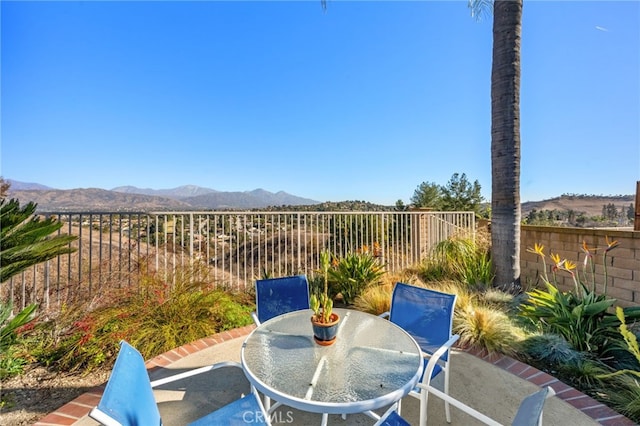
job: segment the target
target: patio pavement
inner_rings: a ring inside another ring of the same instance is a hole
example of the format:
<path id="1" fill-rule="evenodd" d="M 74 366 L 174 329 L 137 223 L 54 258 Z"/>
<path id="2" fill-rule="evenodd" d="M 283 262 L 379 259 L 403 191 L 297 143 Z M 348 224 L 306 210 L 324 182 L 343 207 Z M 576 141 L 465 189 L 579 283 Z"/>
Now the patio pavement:
<path id="1" fill-rule="evenodd" d="M 551 385 L 558 394 L 547 400 L 544 411 L 544 425 L 634 425 L 631 421 L 598 402 L 541 371 L 504 356 L 483 357 L 483 353 L 455 350 L 452 355 L 451 395 L 504 424 L 510 424 L 522 399 L 544 385 Z M 248 392 L 249 385 L 241 370 L 234 368 L 224 368 L 166 385 L 154 390 L 165 426 L 184 425 Z M 240 348 L 246 336 L 254 327 L 248 326 L 243 328 L 225 332 L 166 353 L 146 362 L 152 380 L 190 369 L 222 361 L 240 361 Z M 93 426 L 98 424 L 87 416 L 91 408 L 97 404 L 102 389 L 98 388 L 93 391 L 83 395 L 37 422 L 36 426 L 68 425 L 81 426 Z M 319 425 L 321 416 L 281 407 L 273 419 L 273 424 L 302 425 Z M 443 401 L 431 396 L 428 411 L 428 425 L 445 425 Z M 371 425 L 374 420 L 364 415 L 349 415 L 346 420 L 338 416 L 329 416 L 329 425 Z M 407 396 L 402 403 L 402 415 L 413 424 L 418 424 L 419 400 Z M 452 406 L 452 425 L 474 426 L 481 423 Z"/>

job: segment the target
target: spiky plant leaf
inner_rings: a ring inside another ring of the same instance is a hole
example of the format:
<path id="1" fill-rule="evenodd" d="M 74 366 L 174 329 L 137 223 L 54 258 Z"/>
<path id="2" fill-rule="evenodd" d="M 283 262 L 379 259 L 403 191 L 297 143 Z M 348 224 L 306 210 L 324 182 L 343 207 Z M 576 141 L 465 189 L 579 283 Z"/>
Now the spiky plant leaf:
<path id="1" fill-rule="evenodd" d="M 5 304 L 0 302 L 0 353 L 4 352 L 14 343 L 17 336 L 16 331 L 18 328 L 28 323 L 34 318 L 37 305 L 33 304 L 27 306 L 11 319 L 9 318 L 12 308 L 12 304 Z"/>
<path id="2" fill-rule="evenodd" d="M 42 219 L 35 215 L 36 204 L 31 202 L 20 209 L 18 200 L 13 199 L 9 201 L 2 199 L 0 205 L 0 283 L 32 266 L 63 254 L 71 253 L 76 250 L 69 245 L 78 237 L 63 234 L 51 235 L 62 228 L 63 223 L 56 221 L 53 217 Z"/>

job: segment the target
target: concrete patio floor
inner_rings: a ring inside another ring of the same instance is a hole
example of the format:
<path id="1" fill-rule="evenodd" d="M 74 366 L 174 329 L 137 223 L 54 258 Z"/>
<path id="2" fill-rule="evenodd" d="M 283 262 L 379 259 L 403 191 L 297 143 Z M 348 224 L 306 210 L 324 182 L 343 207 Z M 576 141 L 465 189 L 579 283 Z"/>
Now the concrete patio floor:
<path id="1" fill-rule="evenodd" d="M 452 353 L 451 395 L 503 424 L 510 424 L 522 399 L 537 390 L 539 386 L 550 385 L 556 390 L 557 395 L 548 399 L 545 406 L 543 421 L 545 425 L 633 425 L 634 423 L 600 403 L 557 380 L 545 373 L 507 357 L 483 357 L 481 353 L 473 353 L 457 350 Z M 154 391 L 165 426 L 184 425 L 248 392 L 249 385 L 241 369 L 225 368 L 166 385 Z M 147 362 L 152 380 L 194 368 L 222 361 L 239 361 L 241 344 L 254 326 L 248 326 L 205 339 L 164 354 Z M 86 415 L 100 398 L 101 387 L 80 397 L 37 422 L 37 426 L 67 425 L 84 426 L 98 425 Z M 273 418 L 273 424 L 306 425 L 320 424 L 321 415 L 297 411 L 287 407 L 281 407 Z M 445 425 L 443 401 L 431 396 L 428 411 L 428 425 Z M 374 420 L 364 415 L 349 415 L 346 419 L 336 416 L 329 416 L 329 425 L 372 425 Z M 419 400 L 407 396 L 402 403 L 402 415 L 412 424 L 418 424 Z M 452 406 L 452 425 L 472 425 L 483 424 Z"/>

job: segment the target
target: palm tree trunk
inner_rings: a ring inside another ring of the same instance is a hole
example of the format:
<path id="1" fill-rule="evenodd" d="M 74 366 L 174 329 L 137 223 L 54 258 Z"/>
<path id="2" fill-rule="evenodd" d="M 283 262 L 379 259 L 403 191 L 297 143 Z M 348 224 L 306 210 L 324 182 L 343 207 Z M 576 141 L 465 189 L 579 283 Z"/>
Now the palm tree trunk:
<path id="1" fill-rule="evenodd" d="M 491 84 L 491 149 L 492 171 L 491 233 L 492 247 L 492 260 L 495 270 L 494 285 L 505 288 L 520 284 L 520 225 L 521 219 L 520 192 L 520 55 L 522 14 L 523 0 L 494 0 L 493 49 Z"/>

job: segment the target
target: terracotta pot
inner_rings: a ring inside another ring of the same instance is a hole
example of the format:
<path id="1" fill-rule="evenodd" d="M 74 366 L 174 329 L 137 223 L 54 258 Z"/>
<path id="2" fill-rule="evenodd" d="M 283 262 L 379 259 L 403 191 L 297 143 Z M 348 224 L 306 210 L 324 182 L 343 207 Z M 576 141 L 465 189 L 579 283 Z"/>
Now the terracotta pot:
<path id="1" fill-rule="evenodd" d="M 331 345 L 335 342 L 340 318 L 338 314 L 332 313 L 330 317 L 330 321 L 328 323 L 324 323 L 315 321 L 315 315 L 311 317 L 312 329 L 313 327 L 314 340 L 319 344 L 325 346 Z"/>

